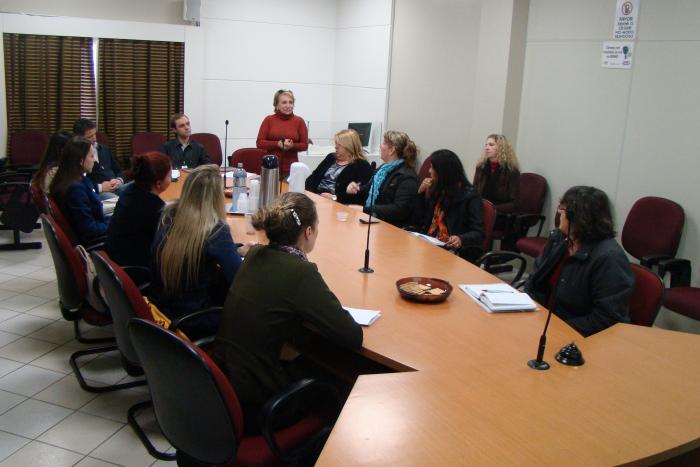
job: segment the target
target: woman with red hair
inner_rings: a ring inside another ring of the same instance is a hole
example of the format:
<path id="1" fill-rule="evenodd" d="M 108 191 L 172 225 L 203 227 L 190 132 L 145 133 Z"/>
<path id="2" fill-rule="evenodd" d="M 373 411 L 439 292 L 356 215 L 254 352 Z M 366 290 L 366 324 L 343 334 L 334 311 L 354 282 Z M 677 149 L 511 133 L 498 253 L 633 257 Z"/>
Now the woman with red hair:
<path id="1" fill-rule="evenodd" d="M 105 250 L 112 260 L 121 265 L 135 265 L 148 267 L 150 258 L 151 245 L 155 234 L 162 209 L 166 203 L 158 196 L 169 187 L 171 180 L 171 166 L 170 159 L 162 153 L 153 151 L 141 155 L 133 156 L 131 174 L 133 182 L 128 184 L 124 189 L 117 203 L 107 231 L 107 237 L 105 243 Z"/>

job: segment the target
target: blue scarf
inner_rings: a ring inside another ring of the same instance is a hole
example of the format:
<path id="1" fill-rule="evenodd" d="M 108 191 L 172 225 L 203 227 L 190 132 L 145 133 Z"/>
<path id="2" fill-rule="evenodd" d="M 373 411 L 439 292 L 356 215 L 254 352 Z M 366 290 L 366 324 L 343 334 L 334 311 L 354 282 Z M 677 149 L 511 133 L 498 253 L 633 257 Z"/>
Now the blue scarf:
<path id="1" fill-rule="evenodd" d="M 368 196 L 365 203 L 365 207 L 371 207 L 375 202 L 382 184 L 389 173 L 404 162 L 404 159 L 399 159 L 396 161 L 383 164 L 377 171 L 373 178 L 372 184 L 370 188 Z"/>

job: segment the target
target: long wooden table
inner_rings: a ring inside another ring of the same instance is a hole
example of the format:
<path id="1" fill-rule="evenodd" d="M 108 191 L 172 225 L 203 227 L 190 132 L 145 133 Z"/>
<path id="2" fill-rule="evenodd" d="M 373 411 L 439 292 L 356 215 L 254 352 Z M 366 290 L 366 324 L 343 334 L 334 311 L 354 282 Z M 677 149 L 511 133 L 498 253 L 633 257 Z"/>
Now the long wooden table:
<path id="1" fill-rule="evenodd" d="M 363 263 L 367 226 L 359 224 L 360 211 L 311 194 L 318 208 L 320 233 L 314 250 L 309 256 L 344 306 L 379 309 L 383 317 L 365 330 L 361 355 L 395 372 L 359 376 L 319 459 L 317 465 L 607 465 L 631 463 L 652 464 L 700 448 L 700 336 L 622 324 L 585 339 L 554 315 L 550 324 L 546 357 L 552 369 L 542 372 L 529 369 L 525 362 L 534 357 L 546 316 L 544 308 L 534 313 L 488 314 L 455 286 L 460 283 L 488 283 L 496 278 L 453 255 L 388 224 L 373 225 L 370 243 L 373 275 L 357 272 Z M 415 275 L 446 278 L 456 289 L 443 304 L 423 305 L 402 300 L 394 286 L 398 278 Z M 553 360 L 556 351 L 574 340 L 582 351 L 587 364 L 580 367 L 567 367 Z M 241 217 L 228 216 L 235 241 L 264 240 L 263 234 L 245 235 Z M 337 211 L 350 212 L 347 222 L 337 221 Z M 175 184 L 163 197 L 174 197 L 180 189 Z"/>

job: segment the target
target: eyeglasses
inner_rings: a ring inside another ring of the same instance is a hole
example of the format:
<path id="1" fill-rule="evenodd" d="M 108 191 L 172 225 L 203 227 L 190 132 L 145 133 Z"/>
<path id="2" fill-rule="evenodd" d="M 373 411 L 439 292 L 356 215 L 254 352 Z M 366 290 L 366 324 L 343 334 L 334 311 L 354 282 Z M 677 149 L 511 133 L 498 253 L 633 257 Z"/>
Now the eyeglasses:
<path id="1" fill-rule="evenodd" d="M 557 208 L 557 211 L 567 211 L 567 207 L 562 205 L 563 204 L 559 204 Z"/>

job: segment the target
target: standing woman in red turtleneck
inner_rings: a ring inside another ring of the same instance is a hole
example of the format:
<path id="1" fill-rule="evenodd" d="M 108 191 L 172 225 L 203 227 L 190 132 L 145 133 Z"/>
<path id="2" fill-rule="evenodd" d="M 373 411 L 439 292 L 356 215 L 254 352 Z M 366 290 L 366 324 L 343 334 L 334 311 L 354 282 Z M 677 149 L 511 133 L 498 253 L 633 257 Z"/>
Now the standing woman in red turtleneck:
<path id="1" fill-rule="evenodd" d="M 478 162 L 474 177 L 474 186 L 481 196 L 494 204 L 498 214 L 518 213 L 519 208 L 520 188 L 519 183 L 520 174 L 518 161 L 512 147 L 504 135 L 492 134 L 487 137 L 483 154 Z M 500 231 L 507 229 L 505 216 L 499 215 L 496 220 L 495 230 Z"/>
<path id="2" fill-rule="evenodd" d="M 278 157 L 280 165 L 280 177 L 285 178 L 289 174 L 291 163 L 298 161 L 298 152 L 308 150 L 308 132 L 305 121 L 293 113 L 295 99 L 292 91 L 281 89 L 275 93 L 273 101 L 275 113 L 266 117 L 260 127 L 257 139 L 257 148 L 265 150 Z"/>

